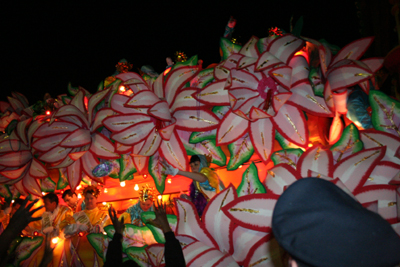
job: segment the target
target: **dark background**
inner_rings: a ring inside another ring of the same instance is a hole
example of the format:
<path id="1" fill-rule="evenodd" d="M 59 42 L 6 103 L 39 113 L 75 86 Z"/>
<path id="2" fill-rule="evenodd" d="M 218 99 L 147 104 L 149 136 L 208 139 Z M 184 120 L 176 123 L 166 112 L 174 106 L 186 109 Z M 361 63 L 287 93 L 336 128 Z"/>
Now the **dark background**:
<path id="1" fill-rule="evenodd" d="M 357 2 L 351 0 L 325 1 L 318 0 L 302 1 L 292 0 L 278 1 L 145 1 L 116 1 L 108 3 L 96 1 L 69 2 L 51 2 L 47 3 L 34 1 L 28 4 L 16 3 L 2 3 L 0 11 L 1 42 L 0 65 L 1 91 L 0 100 L 5 101 L 13 90 L 25 94 L 31 105 L 42 98 L 47 91 L 54 97 L 67 91 L 67 86 L 70 81 L 73 86 L 81 86 L 93 93 L 101 81 L 115 72 L 115 65 L 123 57 L 133 64 L 133 72 L 143 65 L 152 65 L 159 74 L 165 69 L 167 56 L 173 57 L 176 51 L 183 51 L 189 57 L 197 54 L 204 62 L 203 67 L 220 61 L 219 50 L 219 39 L 223 35 L 226 23 L 231 15 L 238 19 L 233 37 L 243 44 L 253 35 L 261 38 L 267 36 L 269 27 L 276 26 L 286 31 L 290 31 L 290 19 L 293 15 L 294 23 L 303 15 L 304 21 L 302 35 L 314 39 L 324 38 L 329 42 L 341 47 L 354 40 L 364 36 L 377 35 L 375 42 L 368 52 L 368 56 L 384 56 L 395 44 L 396 36 L 393 30 L 394 20 L 390 13 L 391 6 L 387 0 L 361 0 Z"/>

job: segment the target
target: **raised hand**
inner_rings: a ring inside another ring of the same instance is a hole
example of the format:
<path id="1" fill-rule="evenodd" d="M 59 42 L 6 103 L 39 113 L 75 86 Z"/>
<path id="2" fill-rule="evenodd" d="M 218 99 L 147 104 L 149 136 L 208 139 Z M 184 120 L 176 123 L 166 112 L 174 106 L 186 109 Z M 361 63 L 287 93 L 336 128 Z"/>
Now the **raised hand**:
<path id="1" fill-rule="evenodd" d="M 125 225 L 124 222 L 124 218 L 123 216 L 119 222 L 115 209 L 111 206 L 108 210 L 109 215 L 114 227 L 116 233 L 118 233 L 122 235 Z"/>
<path id="2" fill-rule="evenodd" d="M 33 214 L 37 211 L 43 208 L 45 206 L 41 206 L 35 209 L 31 210 L 30 210 L 33 206 L 39 199 L 34 200 L 33 202 L 26 206 L 28 199 L 26 198 L 23 202 L 19 209 L 17 210 L 10 220 L 8 227 L 10 227 L 14 229 L 14 231 L 18 232 L 18 233 L 22 231 L 29 223 L 35 221 L 40 220 L 43 218 L 41 217 L 32 217 Z"/>
<path id="3" fill-rule="evenodd" d="M 171 231 L 172 231 L 169 225 L 166 214 L 166 204 L 161 201 L 161 203 L 157 198 L 157 205 L 154 204 L 154 210 L 156 217 L 154 220 L 149 221 L 149 223 L 153 224 L 153 225 L 162 229 L 163 233 L 165 233 Z"/>

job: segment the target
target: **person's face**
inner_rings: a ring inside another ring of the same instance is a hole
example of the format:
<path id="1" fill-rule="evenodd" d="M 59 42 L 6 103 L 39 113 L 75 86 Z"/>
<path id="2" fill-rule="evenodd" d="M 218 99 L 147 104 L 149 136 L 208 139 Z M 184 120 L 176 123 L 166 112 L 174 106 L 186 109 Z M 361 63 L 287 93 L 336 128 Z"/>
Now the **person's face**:
<path id="1" fill-rule="evenodd" d="M 144 202 L 140 201 L 140 206 L 143 211 L 146 211 L 150 209 L 153 204 L 153 201 L 149 199 L 148 199 Z"/>
<path id="2" fill-rule="evenodd" d="M 78 200 L 76 194 L 73 194 L 71 198 L 71 196 L 67 195 L 64 197 L 64 201 L 66 202 L 69 207 L 74 208 L 76 207 Z"/>
<path id="3" fill-rule="evenodd" d="M 16 204 L 14 203 L 11 210 L 10 214 L 11 218 L 20 207 L 21 205 L 20 204 Z"/>
<path id="4" fill-rule="evenodd" d="M 48 199 L 44 199 L 44 202 L 43 200 L 45 209 L 48 212 L 52 212 L 56 209 L 57 205 L 57 203 L 55 202 L 50 202 L 50 200 Z"/>
<path id="5" fill-rule="evenodd" d="M 200 165 L 200 161 L 197 161 L 190 163 L 191 171 L 192 172 L 198 173 L 199 171 Z"/>
<path id="6" fill-rule="evenodd" d="M 97 206 L 97 198 L 93 195 L 89 193 L 88 192 L 85 196 L 85 201 L 86 209 L 89 210 L 95 209 Z"/>

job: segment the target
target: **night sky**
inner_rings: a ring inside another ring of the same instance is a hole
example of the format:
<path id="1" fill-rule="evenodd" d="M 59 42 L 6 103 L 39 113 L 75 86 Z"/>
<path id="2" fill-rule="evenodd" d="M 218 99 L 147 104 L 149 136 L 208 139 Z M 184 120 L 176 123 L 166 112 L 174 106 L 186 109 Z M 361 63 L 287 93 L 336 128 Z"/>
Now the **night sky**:
<path id="1" fill-rule="evenodd" d="M 67 86 L 70 81 L 73 86 L 81 86 L 93 93 L 97 90 L 98 84 L 108 76 L 115 72 L 115 64 L 124 57 L 133 65 L 133 72 L 143 65 L 152 65 L 159 74 L 166 66 L 165 57 L 173 57 L 176 51 L 183 51 L 189 57 L 197 54 L 204 62 L 203 67 L 220 61 L 219 50 L 219 39 L 223 35 L 226 23 L 231 15 L 238 19 L 233 37 L 243 44 L 253 35 L 260 38 L 268 36 L 268 28 L 276 26 L 289 31 L 290 19 L 293 15 L 294 23 L 302 15 L 304 19 L 302 35 L 314 39 L 324 38 L 330 42 L 341 47 L 354 40 L 360 38 L 358 21 L 354 1 L 302 1 L 295 0 L 287 1 L 142 1 L 133 0 L 106 4 L 93 1 L 78 3 L 71 1 L 44 4 L 33 1 L 29 4 L 3 3 L 0 11 L 2 52 L 0 57 L 1 71 L 1 95 L 0 100 L 5 101 L 13 90 L 25 94 L 31 105 L 42 98 L 47 91 L 54 97 L 67 92 Z M 324 5 L 320 2 L 330 3 Z"/>

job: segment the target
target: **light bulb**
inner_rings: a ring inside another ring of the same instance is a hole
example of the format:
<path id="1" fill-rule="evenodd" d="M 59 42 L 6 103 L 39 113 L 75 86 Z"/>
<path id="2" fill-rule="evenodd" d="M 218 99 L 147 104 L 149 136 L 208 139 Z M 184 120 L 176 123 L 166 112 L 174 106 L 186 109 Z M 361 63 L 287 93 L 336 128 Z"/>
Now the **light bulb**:
<path id="1" fill-rule="evenodd" d="M 104 193 L 108 193 L 108 189 L 106 187 L 104 190 Z"/>
<path id="2" fill-rule="evenodd" d="M 242 168 L 242 165 L 241 165 L 237 168 Z"/>
<path id="3" fill-rule="evenodd" d="M 124 92 L 126 91 L 125 87 L 121 85 L 119 88 L 119 92 L 123 93 Z"/>
<path id="4" fill-rule="evenodd" d="M 161 200 L 162 199 L 162 195 L 158 195 L 158 199 Z"/>
<path id="5" fill-rule="evenodd" d="M 136 192 L 137 190 L 138 192 L 139 188 L 138 184 L 135 184 L 134 189 Z"/>
<path id="6" fill-rule="evenodd" d="M 45 192 L 42 192 L 43 197 L 45 194 Z"/>
<path id="7" fill-rule="evenodd" d="M 173 182 L 171 181 L 173 180 L 169 179 L 166 181 L 171 184 Z"/>
<path id="8" fill-rule="evenodd" d="M 57 237 L 53 237 L 55 238 L 51 238 L 53 239 L 51 240 L 53 244 L 57 244 L 59 242 L 59 238 Z"/>
<path id="9" fill-rule="evenodd" d="M 102 202 L 103 205 L 107 205 L 107 203 L 106 202 Z"/>
<path id="10" fill-rule="evenodd" d="M 79 192 L 78 197 L 79 200 L 80 198 L 81 200 L 82 196 Z"/>
<path id="11" fill-rule="evenodd" d="M 81 185 L 78 185 L 76 189 L 79 190 L 81 187 Z"/>
<path id="12" fill-rule="evenodd" d="M 125 187 L 126 184 L 124 180 L 123 182 L 120 182 L 120 186 L 123 187 Z"/>

